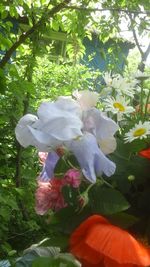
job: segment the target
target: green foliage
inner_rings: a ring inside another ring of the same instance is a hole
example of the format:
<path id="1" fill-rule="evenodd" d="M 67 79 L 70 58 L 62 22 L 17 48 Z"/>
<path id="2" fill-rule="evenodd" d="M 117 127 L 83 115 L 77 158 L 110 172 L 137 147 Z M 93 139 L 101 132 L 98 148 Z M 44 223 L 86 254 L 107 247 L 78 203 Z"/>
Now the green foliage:
<path id="1" fill-rule="evenodd" d="M 120 192 L 112 188 L 107 188 L 100 186 L 97 185 L 91 189 L 90 194 L 89 192 L 90 197 L 90 201 L 89 201 L 93 213 L 97 213 L 101 214 L 106 215 L 114 214 L 128 209 L 130 206 L 129 204 L 124 197 Z"/>
<path id="2" fill-rule="evenodd" d="M 32 148 L 23 149 L 16 141 L 14 131 L 17 122 L 26 112 L 35 113 L 40 103 L 44 100 L 54 100 L 61 95 L 70 95 L 75 89 L 82 90 L 100 90 L 101 86 L 99 82 L 100 72 L 92 70 L 78 63 L 86 51 L 82 41 L 85 36 L 91 37 L 91 30 L 98 32 L 101 41 L 105 42 L 110 38 L 114 38 L 120 30 L 119 26 L 122 18 L 128 18 L 126 13 L 111 11 L 109 17 L 101 13 L 97 16 L 93 16 L 90 11 L 82 10 L 72 10 L 64 8 L 54 16 L 49 17 L 50 10 L 61 2 L 44 0 L 36 1 L 24 0 L 6 1 L 2 0 L 0 4 L 0 48 L 1 52 L 0 59 L 2 59 L 6 51 L 12 52 L 6 61 L 5 68 L 0 70 L 0 167 L 0 257 L 7 257 L 12 255 L 17 248 L 18 252 L 44 236 L 49 237 L 49 246 L 59 244 L 64 250 L 67 245 L 67 237 L 60 233 L 54 239 L 54 234 L 58 233 L 60 229 L 70 233 L 80 222 L 94 212 L 112 216 L 112 221 L 118 221 L 122 227 L 124 221 L 127 227 L 134 223 L 135 216 L 120 212 L 129 209 L 129 202 L 131 206 L 130 211 L 139 215 L 149 212 L 147 205 L 149 201 L 148 178 L 148 161 L 137 157 L 134 144 L 129 146 L 118 143 L 118 148 L 112 158 L 119 166 L 116 173 L 111 182 L 114 188 L 106 188 L 100 185 L 97 189 L 93 187 L 88 193 L 92 203 L 80 210 L 71 209 L 76 202 L 78 195 L 83 193 L 87 186 L 83 184 L 82 193 L 67 187 L 63 191 L 66 202 L 70 205 L 65 209 L 52 217 L 55 222 L 52 227 L 47 225 L 48 214 L 43 219 L 35 214 L 34 205 L 34 194 L 36 186 L 36 178 L 40 171 L 36 151 Z M 63 44 L 67 43 L 64 58 L 58 56 L 57 64 L 51 61 L 52 55 L 52 48 L 47 39 L 51 38 L 52 30 L 66 33 L 66 39 L 63 39 Z M 149 9 L 149 1 L 138 0 L 134 1 L 107 1 L 101 1 L 102 7 L 131 9 L 140 10 L 141 6 L 145 9 Z M 49 259 L 41 258 L 39 262 L 35 262 L 33 266 L 45 266 L 51 264 L 58 267 L 61 263 L 66 266 L 80 266 L 67 255 L 62 255 L 57 259 Z M 141 36 L 149 26 L 149 22 L 138 15 L 129 24 L 130 28 L 135 27 Z M 41 20 L 39 26 L 16 48 L 16 43 L 24 33 Z M 60 173 L 69 167 L 69 162 L 60 160 L 56 168 L 56 173 Z M 77 5 L 89 8 L 93 7 L 97 1 L 79 0 Z M 107 52 L 118 61 L 114 49 L 110 47 Z M 135 176 L 135 180 L 131 182 L 127 177 L 131 175 Z M 70 158 L 71 164 L 78 166 L 74 159 Z M 134 155 L 130 161 L 131 146 Z M 142 141 L 138 149 L 144 148 Z M 132 167 L 137 164 L 137 170 Z M 101 50 L 105 59 L 106 54 Z"/>
<path id="3" fill-rule="evenodd" d="M 56 267 L 61 267 L 63 265 L 65 267 L 79 267 L 82 265 L 70 254 L 64 253 L 66 254 L 61 254 L 54 258 L 55 259 L 46 258 L 42 257 L 34 261 L 32 266 L 35 267 L 40 267 L 44 266 L 49 267 L 51 266 Z"/>
<path id="4" fill-rule="evenodd" d="M 81 265 L 74 257 L 74 256 L 68 253 L 60 253 L 60 251 L 59 247 L 38 247 L 37 245 L 34 247 L 28 248 L 28 249 L 24 251 L 24 255 L 22 257 L 18 258 L 15 264 L 16 267 L 29 267 L 34 266 L 32 267 L 48 266 L 46 267 L 50 266 L 59 267 L 63 265 L 63 266 L 74 267 L 80 267 Z"/>
<path id="5" fill-rule="evenodd" d="M 57 65 L 49 61 L 47 57 L 43 58 L 44 59 L 37 57 L 36 65 L 33 57 L 26 55 L 17 61 L 17 65 L 8 65 L 7 74 L 3 75 L 3 71 L 1 72 L 4 78 L 3 83 L 3 90 L 1 97 L 1 113 L 0 122 L 1 126 L 0 137 L 1 149 L 0 147 L 1 154 L 0 158 L 1 162 L 0 177 L 1 175 L 0 192 L 0 213 L 1 223 L 0 228 L 1 238 L 1 255 L 6 256 L 13 248 L 20 250 L 35 240 L 40 239 L 40 237 L 44 231 L 48 232 L 46 228 L 46 221 L 44 224 L 42 219 L 35 215 L 34 204 L 34 196 L 36 180 L 36 176 L 39 174 L 39 170 L 37 158 L 37 153 L 33 148 L 24 149 L 19 146 L 15 139 L 14 130 L 17 122 L 23 114 L 29 112 L 34 113 L 40 103 L 45 99 L 47 100 L 54 99 L 61 94 L 68 95 L 75 89 L 87 89 L 92 87 L 93 82 L 95 82 L 99 74 L 98 72 L 90 72 L 88 68 L 81 65 L 76 68 L 69 64 Z M 62 173 L 64 170 L 65 162 L 63 160 L 62 165 Z M 74 159 L 70 158 L 71 164 L 76 164 Z M 70 162 L 66 162 L 66 171 L 68 168 Z M 59 161 L 59 173 L 61 172 L 60 163 Z M 37 230 L 40 231 L 38 235 L 35 234 Z M 3 244 L 9 244 L 8 248 Z M 32 71 L 32 66 L 34 66 L 34 71 Z M 28 230 L 32 235 L 28 235 Z M 32 75 L 32 81 L 30 78 Z M 21 241 L 23 237 L 23 242 Z"/>

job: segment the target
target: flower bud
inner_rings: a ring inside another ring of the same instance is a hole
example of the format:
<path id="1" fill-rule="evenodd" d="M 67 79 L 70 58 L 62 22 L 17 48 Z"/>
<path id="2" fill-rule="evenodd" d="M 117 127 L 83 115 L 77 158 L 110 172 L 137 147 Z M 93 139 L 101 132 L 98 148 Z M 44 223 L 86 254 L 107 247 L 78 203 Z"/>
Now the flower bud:
<path id="1" fill-rule="evenodd" d="M 128 178 L 129 181 L 131 182 L 135 180 L 135 176 L 133 175 L 129 175 Z"/>
<path id="2" fill-rule="evenodd" d="M 80 207 L 81 207 L 81 210 L 87 205 L 89 201 L 88 192 L 86 191 L 81 194 L 80 195 L 78 199 Z"/>

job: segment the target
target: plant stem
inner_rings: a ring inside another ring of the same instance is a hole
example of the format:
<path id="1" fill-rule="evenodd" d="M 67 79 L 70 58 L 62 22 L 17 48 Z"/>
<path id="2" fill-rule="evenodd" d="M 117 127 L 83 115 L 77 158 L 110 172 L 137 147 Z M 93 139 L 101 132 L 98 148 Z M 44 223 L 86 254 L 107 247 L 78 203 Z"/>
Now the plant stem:
<path id="1" fill-rule="evenodd" d="M 140 110 L 142 116 L 143 113 L 143 78 L 141 81 L 141 89 L 140 102 Z"/>
<path id="2" fill-rule="evenodd" d="M 150 96 L 150 89 L 146 100 L 145 107 L 145 112 L 144 116 L 146 117 L 146 116 L 148 112 L 148 107 Z"/>
<path id="3" fill-rule="evenodd" d="M 113 188 L 115 188 L 113 186 L 101 177 L 100 177 L 102 182 L 108 186 L 108 187 Z"/>

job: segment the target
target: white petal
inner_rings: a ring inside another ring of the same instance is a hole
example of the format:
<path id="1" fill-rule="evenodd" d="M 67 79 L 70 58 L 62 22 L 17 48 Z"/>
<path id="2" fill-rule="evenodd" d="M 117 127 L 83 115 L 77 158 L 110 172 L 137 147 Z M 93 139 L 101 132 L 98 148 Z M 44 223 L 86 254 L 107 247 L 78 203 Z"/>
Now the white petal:
<path id="1" fill-rule="evenodd" d="M 83 124 L 82 125 L 82 121 L 79 118 L 75 116 L 71 116 L 71 113 L 70 116 L 68 115 L 70 117 L 60 117 L 53 119 L 47 121 L 43 123 L 42 121 L 36 121 L 38 122 L 34 124 L 34 128 L 35 128 L 49 135 L 54 138 L 59 140 L 64 141 L 70 140 L 78 137 L 82 135 L 81 129 Z M 64 115 L 62 111 L 62 116 Z"/>
<path id="2" fill-rule="evenodd" d="M 62 110 L 65 110 L 72 113 L 73 114 L 75 114 L 81 117 L 81 112 L 82 114 L 81 108 L 78 102 L 73 99 L 70 97 L 60 96 L 59 98 L 58 96 L 58 100 L 55 103 L 58 108 Z"/>
<path id="3" fill-rule="evenodd" d="M 49 152 L 50 151 L 56 147 L 61 145 L 63 143 L 54 138 L 50 135 L 46 133 L 28 126 L 29 130 L 32 135 L 32 145 L 36 147 L 39 151 L 45 152 Z"/>
<path id="4" fill-rule="evenodd" d="M 103 139 L 102 139 L 98 142 L 100 146 L 100 148 L 105 155 L 107 155 L 114 152 L 116 148 L 117 144 L 115 138 L 113 137 L 109 137 L 111 138 Z"/>
<path id="5" fill-rule="evenodd" d="M 15 129 L 16 138 L 20 144 L 24 147 L 26 147 L 33 144 L 34 141 L 31 133 L 30 132 L 29 128 L 27 127 L 33 125 L 38 119 L 37 117 L 31 114 L 26 114 L 28 115 L 23 116 L 19 121 Z"/>
<path id="6" fill-rule="evenodd" d="M 38 113 L 38 118 L 44 122 L 45 122 L 51 119 L 55 119 L 60 117 L 64 117 L 68 118 L 74 116 L 74 115 L 80 118 L 81 116 L 81 110 L 79 104 L 75 101 L 73 99 L 60 97 L 55 103 L 47 102 L 43 102 L 40 106 L 37 113 Z"/>
<path id="7" fill-rule="evenodd" d="M 82 109 L 82 110 L 86 110 L 90 108 L 95 106 L 98 100 L 99 96 L 99 94 L 95 92 L 85 90 L 83 91 L 76 91 L 72 94 L 77 98 L 77 100 L 80 105 Z"/>
<path id="8" fill-rule="evenodd" d="M 110 176 L 114 174 L 116 167 L 115 163 L 114 163 L 107 158 L 99 148 L 97 144 L 95 136 L 89 133 L 85 133 L 80 139 L 71 141 L 65 144 L 68 149 L 73 152 L 79 163 L 82 171 L 84 175 L 91 183 L 95 183 L 96 181 L 96 176 L 99 176 L 103 174 L 101 173 L 105 173 L 105 175 Z"/>
<path id="9" fill-rule="evenodd" d="M 97 140 L 99 140 L 112 137 L 119 128 L 119 127 L 112 119 L 107 117 L 104 113 L 100 112 L 99 110 L 95 108 L 91 108 L 90 110 L 84 112 L 83 116 L 84 124 L 84 129 L 85 131 L 89 131 L 89 128 L 88 130 L 85 123 L 87 119 L 88 120 L 89 117 L 93 118 L 93 126 L 95 123 L 95 129 L 94 127 L 93 132 L 96 136 Z"/>

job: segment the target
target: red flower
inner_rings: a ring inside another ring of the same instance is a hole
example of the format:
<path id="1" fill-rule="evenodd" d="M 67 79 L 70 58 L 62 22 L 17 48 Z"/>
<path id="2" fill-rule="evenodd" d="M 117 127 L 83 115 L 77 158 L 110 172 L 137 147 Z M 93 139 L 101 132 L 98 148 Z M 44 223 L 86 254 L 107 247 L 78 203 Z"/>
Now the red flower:
<path id="1" fill-rule="evenodd" d="M 150 148 L 143 150 L 139 152 L 139 155 L 148 159 L 150 159 Z"/>
<path id="2" fill-rule="evenodd" d="M 98 215 L 93 215 L 86 220 L 75 230 L 71 236 L 70 243 L 70 249 L 71 253 L 81 261 L 83 267 L 141 267 L 150 265 L 150 250 L 143 245 L 139 242 L 130 234 L 126 231 L 109 223 L 110 222 L 103 217 Z"/>

